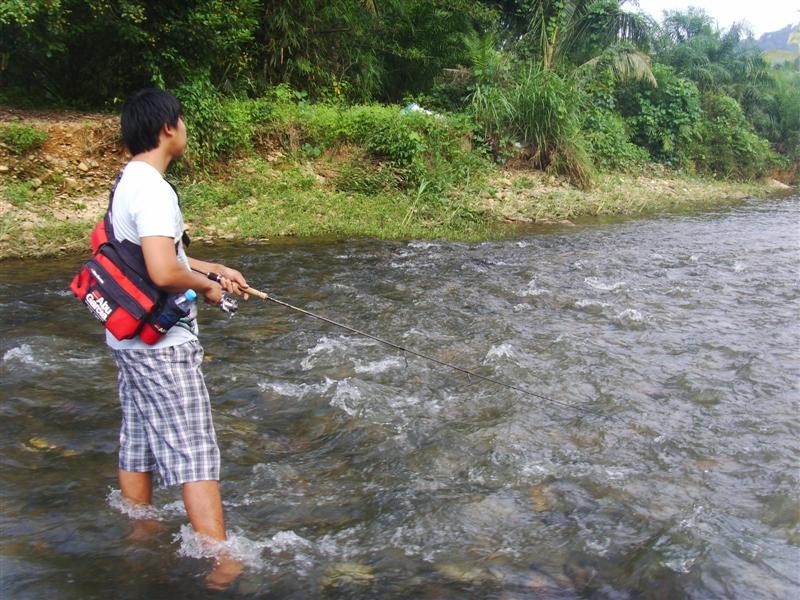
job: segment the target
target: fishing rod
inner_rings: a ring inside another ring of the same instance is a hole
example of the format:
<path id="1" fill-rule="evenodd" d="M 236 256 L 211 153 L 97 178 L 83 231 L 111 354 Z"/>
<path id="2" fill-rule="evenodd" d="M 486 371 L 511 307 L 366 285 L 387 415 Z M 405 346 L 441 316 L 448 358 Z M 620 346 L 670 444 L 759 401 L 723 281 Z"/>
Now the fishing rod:
<path id="1" fill-rule="evenodd" d="M 605 415 L 595 410 L 561 401 L 541 395 L 518 386 L 501 381 L 458 366 L 419 352 L 394 342 L 357 329 L 324 316 L 293 305 L 272 296 L 267 293 L 248 286 L 242 289 L 243 292 L 333 325 L 358 335 L 371 339 L 400 351 L 413 355 L 472 377 L 542 400 L 576 411 L 590 414 L 601 417 L 605 417 Z M 204 275 L 209 279 L 218 283 L 222 281 L 222 276 L 213 272 L 206 272 L 193 268 L 193 270 Z M 232 315 L 236 309 L 234 300 L 234 307 L 232 311 L 224 310 Z"/>

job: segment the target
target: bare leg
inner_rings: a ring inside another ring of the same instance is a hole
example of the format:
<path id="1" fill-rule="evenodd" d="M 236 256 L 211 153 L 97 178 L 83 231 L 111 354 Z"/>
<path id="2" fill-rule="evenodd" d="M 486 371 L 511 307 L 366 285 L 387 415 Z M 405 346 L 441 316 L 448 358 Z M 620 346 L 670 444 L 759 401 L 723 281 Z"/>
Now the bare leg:
<path id="1" fill-rule="evenodd" d="M 220 490 L 218 481 L 197 481 L 183 484 L 183 499 L 193 529 L 198 533 L 219 541 L 223 541 L 227 539 L 224 522 L 223 510 Z M 223 553 L 218 557 L 214 568 L 207 578 L 208 586 L 215 589 L 224 589 L 242 572 L 242 566 L 240 562 L 227 556 Z"/>
<path id="2" fill-rule="evenodd" d="M 192 527 L 196 532 L 220 541 L 227 540 L 224 522 L 223 510 L 219 482 L 215 481 L 196 481 L 183 484 L 183 499 Z"/>
<path id="3" fill-rule="evenodd" d="M 152 485 L 153 477 L 151 472 L 132 472 L 119 469 L 118 475 L 122 496 L 126 499 L 134 504 L 152 504 Z"/>
<path id="4" fill-rule="evenodd" d="M 152 485 L 153 477 L 151 472 L 130 472 L 119 469 L 118 474 L 123 499 L 135 505 L 152 505 Z M 161 524 L 156 520 L 144 518 L 146 519 L 136 519 L 132 521 L 131 539 L 138 540 L 150 539 L 162 529 Z"/>

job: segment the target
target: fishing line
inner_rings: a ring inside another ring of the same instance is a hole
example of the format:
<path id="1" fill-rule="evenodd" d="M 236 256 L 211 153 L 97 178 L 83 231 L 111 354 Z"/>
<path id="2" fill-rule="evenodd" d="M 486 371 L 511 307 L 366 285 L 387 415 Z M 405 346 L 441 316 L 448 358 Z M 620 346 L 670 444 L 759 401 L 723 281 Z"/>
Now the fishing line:
<path id="1" fill-rule="evenodd" d="M 579 412 L 587 413 L 600 417 L 607 416 L 597 411 L 544 396 L 515 385 L 482 375 L 472 370 L 463 368 L 417 351 L 392 341 L 385 339 L 299 307 L 278 299 L 264 292 L 251 287 L 242 289 L 246 293 L 255 296 L 263 300 L 269 301 L 284 307 L 341 328 L 357 335 L 371 339 L 405 353 L 413 355 L 464 374 L 469 378 L 471 377 L 509 389 L 531 397 L 552 403 Z M 213 281 L 219 282 L 222 278 L 219 274 L 192 269 L 206 276 Z"/>

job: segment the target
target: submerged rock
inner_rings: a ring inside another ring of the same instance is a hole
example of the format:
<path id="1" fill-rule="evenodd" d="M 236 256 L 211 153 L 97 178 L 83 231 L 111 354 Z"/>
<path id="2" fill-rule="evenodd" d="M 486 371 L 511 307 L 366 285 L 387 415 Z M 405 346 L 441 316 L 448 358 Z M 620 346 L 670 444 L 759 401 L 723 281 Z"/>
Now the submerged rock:
<path id="1" fill-rule="evenodd" d="M 78 455 L 78 452 L 74 450 L 62 448 L 51 442 L 41 437 L 32 437 L 27 441 L 27 446 L 36 450 L 57 452 L 64 457 L 70 457 Z"/>
<path id="2" fill-rule="evenodd" d="M 533 508 L 536 512 L 546 512 L 552 510 L 554 502 L 553 494 L 548 483 L 541 483 L 531 487 L 530 493 L 530 497 Z"/>
<path id="3" fill-rule="evenodd" d="M 457 563 L 449 562 L 447 563 L 440 563 L 436 565 L 436 570 L 447 579 L 463 583 L 473 584 L 483 582 L 494 578 L 490 572 L 482 566 L 469 562 Z"/>
<path id="4" fill-rule="evenodd" d="M 353 562 L 340 562 L 332 565 L 327 569 L 323 578 L 322 583 L 324 587 L 328 587 L 351 584 L 365 584 L 373 581 L 375 577 L 373 568 L 367 565 Z"/>

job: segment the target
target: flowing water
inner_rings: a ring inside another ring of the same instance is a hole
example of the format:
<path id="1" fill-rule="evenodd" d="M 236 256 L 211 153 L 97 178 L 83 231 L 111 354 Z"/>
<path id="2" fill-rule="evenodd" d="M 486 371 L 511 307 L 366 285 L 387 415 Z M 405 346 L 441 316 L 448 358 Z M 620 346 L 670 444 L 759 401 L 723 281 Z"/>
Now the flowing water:
<path id="1" fill-rule="evenodd" d="M 272 304 L 253 300 L 230 322 L 213 307 L 201 310 L 205 367 L 223 459 L 223 487 L 231 550 L 247 564 L 243 576 L 220 597 L 275 598 L 610 598 L 787 598 L 800 596 L 800 426 L 798 396 L 800 198 L 750 203 L 709 213 L 563 227 L 487 243 L 326 242 L 198 249 L 200 255 L 238 265 L 254 285 L 290 302 L 443 360 L 528 389 L 554 402 L 479 381 Z M 114 368 L 98 326 L 65 287 L 79 259 L 0 263 L 2 400 L 0 404 L 1 560 L 3 598 L 203 598 L 209 563 L 188 527 L 178 489 L 158 490 L 149 533 L 130 518 L 115 483 L 118 412 Z"/>

